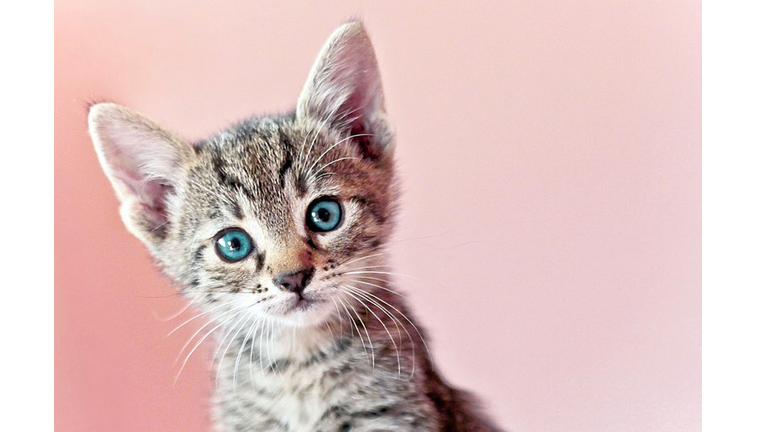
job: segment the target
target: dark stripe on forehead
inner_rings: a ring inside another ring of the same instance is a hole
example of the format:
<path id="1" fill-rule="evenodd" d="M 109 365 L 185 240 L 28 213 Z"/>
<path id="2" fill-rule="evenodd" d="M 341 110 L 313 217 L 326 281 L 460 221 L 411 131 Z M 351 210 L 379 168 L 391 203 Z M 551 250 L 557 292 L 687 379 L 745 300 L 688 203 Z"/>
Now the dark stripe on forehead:
<path id="1" fill-rule="evenodd" d="M 230 202 L 231 207 L 231 211 L 234 216 L 238 219 L 244 219 L 244 213 L 239 203 L 238 203 L 235 199 Z"/>
<path id="2" fill-rule="evenodd" d="M 280 182 L 281 188 L 284 188 L 285 184 L 286 174 L 291 170 L 292 164 L 292 159 L 289 153 L 287 153 L 284 161 L 282 165 L 279 170 Z"/>
<path id="3" fill-rule="evenodd" d="M 217 176 L 221 183 L 234 189 L 239 190 L 247 196 L 253 199 L 254 195 L 248 187 L 242 183 L 233 175 L 228 173 L 225 167 L 225 164 L 220 155 L 214 154 L 212 158 L 212 163 L 214 172 Z"/>
<path id="4" fill-rule="evenodd" d="M 299 174 L 295 182 L 295 186 L 298 197 L 300 198 L 304 197 L 307 192 L 307 183 L 306 179 L 303 174 Z"/>

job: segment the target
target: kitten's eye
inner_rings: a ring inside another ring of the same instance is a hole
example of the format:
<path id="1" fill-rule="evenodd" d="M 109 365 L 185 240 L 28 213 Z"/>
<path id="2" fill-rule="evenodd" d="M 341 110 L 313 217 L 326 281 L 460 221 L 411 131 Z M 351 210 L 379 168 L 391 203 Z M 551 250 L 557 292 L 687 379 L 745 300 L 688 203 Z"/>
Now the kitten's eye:
<path id="1" fill-rule="evenodd" d="M 306 223 L 309 229 L 315 232 L 325 232 L 332 231 L 338 227 L 342 220 L 342 209 L 340 203 L 334 198 L 321 198 L 314 201 L 309 205 L 306 216 Z"/>
<path id="2" fill-rule="evenodd" d="M 253 242 L 249 235 L 243 230 L 239 228 L 231 228 L 219 232 L 215 237 L 215 248 L 216 252 L 221 259 L 227 262 L 238 262 L 249 256 L 253 249 Z"/>

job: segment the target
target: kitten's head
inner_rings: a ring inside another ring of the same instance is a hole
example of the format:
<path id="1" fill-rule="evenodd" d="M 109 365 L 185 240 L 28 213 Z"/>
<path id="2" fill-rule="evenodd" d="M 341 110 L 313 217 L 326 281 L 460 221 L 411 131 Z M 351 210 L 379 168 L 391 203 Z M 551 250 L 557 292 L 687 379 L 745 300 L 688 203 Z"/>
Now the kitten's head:
<path id="1" fill-rule="evenodd" d="M 341 295 L 345 289 L 352 289 L 352 298 L 383 284 L 375 265 L 381 262 L 381 248 L 390 233 L 396 193 L 393 171 L 393 134 L 385 113 L 381 79 L 372 45 L 361 23 L 347 23 L 336 30 L 323 48 L 308 77 L 293 114 L 247 120 L 201 142 L 189 143 L 129 109 L 107 102 L 90 108 L 89 127 L 100 161 L 121 202 L 121 214 L 128 229 L 145 243 L 165 272 L 196 302 L 219 305 L 219 309 L 246 309 L 284 323 L 313 326 L 334 316 L 338 303 L 351 297 Z"/>

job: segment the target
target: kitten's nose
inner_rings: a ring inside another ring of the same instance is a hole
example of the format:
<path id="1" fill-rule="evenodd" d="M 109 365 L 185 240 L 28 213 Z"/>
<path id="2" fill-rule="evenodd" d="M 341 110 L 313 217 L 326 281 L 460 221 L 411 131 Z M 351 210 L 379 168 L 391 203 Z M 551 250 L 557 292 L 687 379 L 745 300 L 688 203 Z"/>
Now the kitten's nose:
<path id="1" fill-rule="evenodd" d="M 273 282 L 283 290 L 301 294 L 302 292 L 308 284 L 312 276 L 314 270 L 313 267 L 286 274 L 281 274 L 274 278 Z"/>

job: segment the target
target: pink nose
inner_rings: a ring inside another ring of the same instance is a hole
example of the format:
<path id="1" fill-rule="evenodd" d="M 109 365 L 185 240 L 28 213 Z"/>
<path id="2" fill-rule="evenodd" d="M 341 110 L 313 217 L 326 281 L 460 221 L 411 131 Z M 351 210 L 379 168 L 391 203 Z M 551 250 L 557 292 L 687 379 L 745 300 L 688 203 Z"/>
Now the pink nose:
<path id="1" fill-rule="evenodd" d="M 301 295 L 302 292 L 309 283 L 314 270 L 311 266 L 310 268 L 304 269 L 294 272 L 285 274 L 281 274 L 274 278 L 273 282 L 283 290 L 293 292 Z"/>

